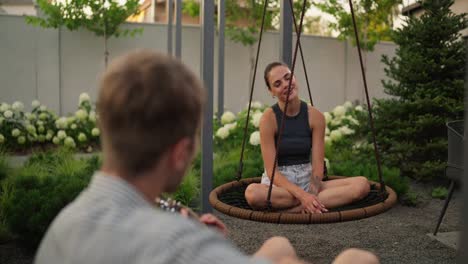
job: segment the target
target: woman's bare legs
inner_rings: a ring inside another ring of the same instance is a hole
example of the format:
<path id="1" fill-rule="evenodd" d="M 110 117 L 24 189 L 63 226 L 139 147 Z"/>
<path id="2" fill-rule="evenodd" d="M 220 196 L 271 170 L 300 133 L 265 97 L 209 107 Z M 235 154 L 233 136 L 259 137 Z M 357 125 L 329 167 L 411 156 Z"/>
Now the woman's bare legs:
<path id="1" fill-rule="evenodd" d="M 368 180 L 364 177 L 358 176 L 356 177 L 352 177 L 346 178 L 327 181 L 322 182 L 321 190 L 318 195 L 320 202 L 324 204 L 326 208 L 333 208 L 348 204 L 366 197 L 370 190 L 370 186 Z"/>
<path id="2" fill-rule="evenodd" d="M 380 263 L 378 258 L 372 253 L 371 252 L 359 249 L 352 248 L 350 249 L 345 250 L 337 256 L 333 262 L 333 264 L 348 264 L 352 263 L 369 264 L 376 264 Z"/>
<path id="3" fill-rule="evenodd" d="M 271 238 L 264 242 L 260 249 L 255 253 L 254 253 L 253 257 L 261 258 L 270 260 L 273 263 L 279 264 L 286 263 L 290 264 L 303 263 L 307 263 L 298 258 L 295 250 L 288 239 L 284 237 L 275 236 Z M 353 263 L 368 264 L 380 264 L 378 257 L 372 253 L 368 251 L 354 248 L 350 248 L 343 251 L 334 259 L 333 264 L 349 264 Z"/>
<path id="4" fill-rule="evenodd" d="M 298 259 L 295 250 L 287 238 L 276 236 L 278 237 L 273 237 L 267 240 L 261 247 L 252 257 L 257 257 L 267 259 L 274 263 L 304 263 Z"/>
<path id="5" fill-rule="evenodd" d="M 300 206 L 300 202 L 290 193 L 285 189 L 277 186 L 273 186 L 271 197 L 271 201 L 273 209 L 282 210 L 286 210 L 289 212 L 300 212 L 302 207 Z M 265 184 L 261 184 L 253 183 L 248 186 L 245 192 L 245 196 L 247 201 L 251 207 L 257 210 L 265 209 L 267 206 L 267 198 L 269 186 Z M 297 207 L 297 211 L 293 209 Z"/>
<path id="6" fill-rule="evenodd" d="M 333 208 L 348 204 L 363 198 L 370 192 L 370 186 L 368 180 L 364 177 L 358 176 L 356 177 L 352 177 L 321 182 L 322 184 L 318 197 L 321 203 L 325 205 L 325 208 Z M 273 208 L 282 211 L 296 213 L 303 211 L 300 201 L 298 200 L 284 188 L 273 186 L 271 201 Z M 247 201 L 251 207 L 257 210 L 265 209 L 267 206 L 267 196 L 269 186 L 264 184 L 251 184 L 246 188 L 245 196 Z"/>

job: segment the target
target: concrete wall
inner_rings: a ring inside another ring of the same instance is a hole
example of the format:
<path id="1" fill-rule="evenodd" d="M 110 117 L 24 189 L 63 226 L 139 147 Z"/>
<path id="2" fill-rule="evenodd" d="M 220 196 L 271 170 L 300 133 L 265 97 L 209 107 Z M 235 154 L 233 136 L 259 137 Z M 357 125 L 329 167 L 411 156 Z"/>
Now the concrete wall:
<path id="1" fill-rule="evenodd" d="M 24 101 L 27 106 L 35 97 L 53 109 L 63 114 L 75 111 L 79 93 L 88 92 L 92 98 L 96 99 L 98 79 L 104 68 L 104 40 L 86 31 L 71 32 L 65 29 L 59 30 L 38 28 L 25 24 L 23 17 L 18 16 L 0 15 L 0 100 L 11 103 L 16 100 Z M 332 38 L 311 36 L 302 36 L 301 41 L 315 105 L 322 111 L 328 111 L 347 100 L 356 100 L 363 99 L 363 88 L 356 48 L 346 43 Z M 250 70 L 249 53 L 256 50 L 226 40 L 225 55 L 225 108 L 235 112 L 240 110 L 248 103 Z M 166 29 L 164 25 L 146 24 L 126 24 L 126 28 L 143 27 L 144 33 L 135 37 L 111 38 L 109 42 L 110 59 L 136 48 L 145 48 L 166 52 Z M 270 104 L 273 100 L 268 93 L 263 80 L 263 70 L 267 63 L 279 58 L 279 39 L 277 33 L 268 32 L 264 35 L 257 74 L 254 99 Z M 375 51 L 366 55 L 368 84 L 371 96 L 384 96 L 380 80 L 385 77 L 380 59 L 382 54 L 394 55 L 395 45 L 389 43 L 377 44 Z M 200 29 L 196 27 L 183 27 L 182 61 L 198 74 L 200 71 Z M 308 101 L 308 94 L 301 61 L 297 60 L 296 75 L 300 84 L 300 96 Z"/>

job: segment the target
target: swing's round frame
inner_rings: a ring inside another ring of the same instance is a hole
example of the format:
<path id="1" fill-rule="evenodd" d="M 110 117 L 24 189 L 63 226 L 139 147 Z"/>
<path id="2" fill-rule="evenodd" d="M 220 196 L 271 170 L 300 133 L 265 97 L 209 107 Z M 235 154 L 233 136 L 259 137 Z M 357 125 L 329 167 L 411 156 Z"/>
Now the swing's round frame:
<path id="1" fill-rule="evenodd" d="M 243 179 L 239 181 L 233 181 L 219 186 L 210 193 L 209 201 L 212 206 L 221 213 L 242 219 L 262 222 L 282 224 L 314 224 L 331 223 L 349 221 L 361 219 L 377 215 L 386 211 L 395 205 L 397 201 L 397 196 L 393 189 L 387 186 L 385 188 L 388 195 L 383 201 L 367 206 L 354 209 L 328 212 L 319 214 L 307 213 L 308 214 L 278 212 L 258 211 L 241 208 L 222 202 L 219 198 L 229 189 L 239 187 L 253 183 L 259 183 L 261 177 Z M 329 180 L 344 178 L 343 176 L 329 176 Z M 369 180 L 369 184 L 374 184 L 380 189 L 380 184 Z"/>

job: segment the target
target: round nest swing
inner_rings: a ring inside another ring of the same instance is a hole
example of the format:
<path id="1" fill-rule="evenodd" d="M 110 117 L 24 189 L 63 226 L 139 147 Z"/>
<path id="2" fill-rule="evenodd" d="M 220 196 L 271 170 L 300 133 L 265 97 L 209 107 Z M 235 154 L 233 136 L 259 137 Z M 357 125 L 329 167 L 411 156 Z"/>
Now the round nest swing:
<path id="1" fill-rule="evenodd" d="M 238 181 L 233 181 L 222 185 L 216 188 L 210 193 L 209 200 L 210 204 L 217 210 L 224 214 L 243 219 L 263 222 L 283 224 L 303 224 L 330 223 L 356 220 L 373 216 L 384 212 L 392 207 L 397 202 L 397 195 L 390 187 L 386 186 L 386 194 L 380 191 L 380 184 L 369 180 L 371 186 L 371 190 L 367 196 L 361 200 L 348 205 L 337 208 L 330 209 L 329 212 L 318 214 L 307 214 L 258 211 L 253 210 L 248 204 L 244 195 L 245 190 L 250 183 L 259 183 L 261 178 L 256 178 L 249 178 Z M 329 180 L 344 178 L 339 176 L 330 176 Z"/>
<path id="2" fill-rule="evenodd" d="M 369 121 L 373 137 L 374 148 L 378 174 L 379 178 L 379 183 L 369 180 L 371 189 L 368 195 L 362 199 L 347 205 L 331 209 L 327 212 L 318 214 L 316 213 L 292 213 L 276 212 L 272 210 L 258 211 L 254 210 L 248 205 L 244 194 L 248 185 L 252 183 L 260 183 L 262 177 L 242 179 L 243 162 L 243 158 L 252 100 L 259 55 L 264 27 L 264 23 L 268 0 L 264 0 L 263 15 L 257 50 L 253 79 L 251 84 L 250 97 L 248 108 L 238 172 L 236 176 L 237 180 L 222 185 L 212 190 L 209 196 L 209 201 L 213 208 L 227 215 L 242 219 L 271 223 L 286 224 L 303 224 L 330 223 L 356 220 L 373 216 L 384 212 L 392 207 L 397 202 L 397 196 L 393 189 L 385 185 L 382 176 L 380 161 L 376 140 L 373 122 L 372 112 L 366 80 L 359 39 L 353 7 L 352 0 L 349 1 L 357 46 L 369 115 Z M 297 55 L 297 51 L 300 50 L 309 96 L 310 104 L 313 105 L 312 97 L 300 41 L 301 34 L 305 9 L 306 0 L 303 0 L 299 29 L 293 12 L 292 15 L 293 23 L 297 37 L 291 71 L 291 75 L 294 75 L 294 71 Z M 284 126 L 284 118 L 287 111 L 289 99 L 286 100 L 280 127 L 276 144 L 277 147 L 275 156 L 277 162 L 279 149 L 278 148 Z M 333 176 L 327 177 L 327 169 L 324 165 L 324 180 L 330 180 L 344 178 L 343 176 Z M 272 190 L 272 186 L 270 183 L 267 201 L 271 209 L 271 203 L 270 199 Z M 276 164 L 275 162 L 270 182 L 274 182 Z M 289 85 L 287 98 L 289 98 L 291 87 L 291 78 Z M 290 8 L 293 9 L 291 0 L 289 0 Z"/>

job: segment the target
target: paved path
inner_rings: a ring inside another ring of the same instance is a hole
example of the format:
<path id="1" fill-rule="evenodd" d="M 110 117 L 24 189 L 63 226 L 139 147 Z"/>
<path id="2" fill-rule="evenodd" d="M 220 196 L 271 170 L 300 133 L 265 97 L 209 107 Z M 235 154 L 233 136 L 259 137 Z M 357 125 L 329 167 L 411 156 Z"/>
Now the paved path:
<path id="1" fill-rule="evenodd" d="M 356 221 L 330 224 L 312 225 L 283 225 L 262 223 L 238 219 L 216 213 L 227 225 L 231 232 L 229 238 L 243 250 L 248 253 L 254 252 L 264 240 L 272 236 L 278 235 L 287 237 L 296 248 L 300 256 L 313 263 L 330 263 L 335 256 L 344 248 L 355 247 L 371 250 L 379 256 L 382 263 L 456 263 L 456 250 L 426 235 L 433 232 L 444 201 L 430 198 L 430 188 L 419 188 L 418 192 L 422 201 L 417 207 L 406 207 L 399 204 L 385 213 L 369 218 Z M 456 192 L 450 203 L 440 228 L 440 232 L 450 232 L 459 230 L 459 224 L 461 208 L 461 193 Z"/>

